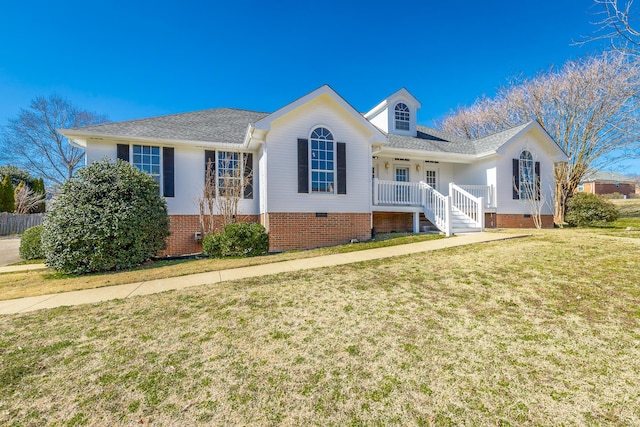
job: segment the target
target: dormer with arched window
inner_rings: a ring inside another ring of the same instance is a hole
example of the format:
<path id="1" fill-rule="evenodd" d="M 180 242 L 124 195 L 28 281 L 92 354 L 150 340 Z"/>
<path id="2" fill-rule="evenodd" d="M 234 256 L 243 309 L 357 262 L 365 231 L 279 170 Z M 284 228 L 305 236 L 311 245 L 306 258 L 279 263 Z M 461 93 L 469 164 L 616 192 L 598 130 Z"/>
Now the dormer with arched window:
<path id="1" fill-rule="evenodd" d="M 417 136 L 416 119 L 417 111 L 421 106 L 420 102 L 404 88 L 403 88 L 388 97 L 370 111 L 363 116 L 384 132 L 406 136 Z"/>
<path id="2" fill-rule="evenodd" d="M 406 104 L 402 102 L 398 102 L 395 106 L 394 111 L 394 129 L 402 131 L 410 131 L 410 118 L 411 116 L 409 108 Z"/>

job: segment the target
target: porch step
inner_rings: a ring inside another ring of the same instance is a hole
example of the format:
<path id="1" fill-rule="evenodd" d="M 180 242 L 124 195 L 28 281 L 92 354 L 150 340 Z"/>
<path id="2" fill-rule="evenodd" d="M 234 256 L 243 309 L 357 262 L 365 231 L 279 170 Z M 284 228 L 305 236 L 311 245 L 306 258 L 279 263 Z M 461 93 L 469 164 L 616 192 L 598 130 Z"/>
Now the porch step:
<path id="1" fill-rule="evenodd" d="M 482 230 L 478 227 L 455 227 L 452 229 L 452 233 L 456 234 L 457 233 L 478 232 L 479 232 Z"/>

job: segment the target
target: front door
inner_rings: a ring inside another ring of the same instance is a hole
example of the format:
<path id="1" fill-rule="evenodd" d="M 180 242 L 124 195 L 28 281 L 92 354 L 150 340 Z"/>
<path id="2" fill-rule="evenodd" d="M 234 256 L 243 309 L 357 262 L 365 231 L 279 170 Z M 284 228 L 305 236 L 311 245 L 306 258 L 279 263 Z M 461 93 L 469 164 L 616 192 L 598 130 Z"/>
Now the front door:
<path id="1" fill-rule="evenodd" d="M 435 170 L 426 169 L 425 172 L 424 182 L 428 185 L 430 186 L 437 191 L 438 190 L 437 185 L 438 184 L 437 179 L 437 171 Z"/>
<path id="2" fill-rule="evenodd" d="M 409 187 L 405 185 L 396 185 L 396 202 L 400 204 L 405 204 L 409 203 Z M 395 168 L 395 182 L 409 182 L 409 167 L 399 167 L 399 166 Z"/>

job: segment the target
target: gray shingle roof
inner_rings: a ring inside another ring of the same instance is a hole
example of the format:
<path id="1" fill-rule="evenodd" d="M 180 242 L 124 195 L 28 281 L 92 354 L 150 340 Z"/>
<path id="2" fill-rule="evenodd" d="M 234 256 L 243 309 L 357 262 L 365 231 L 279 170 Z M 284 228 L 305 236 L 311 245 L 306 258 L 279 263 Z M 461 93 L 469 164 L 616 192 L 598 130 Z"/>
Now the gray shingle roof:
<path id="1" fill-rule="evenodd" d="M 634 179 L 619 173 L 606 171 L 592 171 L 587 172 L 583 178 L 581 182 L 634 182 Z"/>
<path id="2" fill-rule="evenodd" d="M 118 136 L 125 138 L 130 137 L 157 139 L 180 140 L 241 144 L 243 142 L 248 125 L 261 119 L 269 114 L 259 112 L 226 108 L 218 108 L 142 119 L 101 124 L 70 129 L 65 129 L 61 131 L 78 131 L 88 134 Z"/>
<path id="3" fill-rule="evenodd" d="M 423 126 L 417 126 L 417 137 L 411 137 L 388 134 L 389 143 L 384 148 L 396 148 L 427 151 L 474 155 L 494 151 L 503 145 L 531 123 L 531 122 L 525 124 L 479 139 L 473 140 L 453 135 L 434 129 Z"/>
<path id="4" fill-rule="evenodd" d="M 486 137 L 478 139 L 473 142 L 477 154 L 479 154 L 494 151 L 496 150 L 507 142 L 521 131 L 533 122 L 529 122 L 510 129 L 490 135 Z"/>
<path id="5" fill-rule="evenodd" d="M 83 134 L 129 138 L 139 138 L 165 140 L 173 140 L 239 144 L 243 143 L 248 124 L 256 122 L 270 114 L 230 108 L 218 108 L 135 120 L 101 124 L 69 129 L 61 129 L 62 133 L 76 131 Z M 472 155 L 493 151 L 505 143 L 530 123 L 476 140 L 472 140 L 443 132 L 436 129 L 417 125 L 417 137 L 412 137 L 388 134 L 388 143 L 384 148 L 392 148 Z"/>

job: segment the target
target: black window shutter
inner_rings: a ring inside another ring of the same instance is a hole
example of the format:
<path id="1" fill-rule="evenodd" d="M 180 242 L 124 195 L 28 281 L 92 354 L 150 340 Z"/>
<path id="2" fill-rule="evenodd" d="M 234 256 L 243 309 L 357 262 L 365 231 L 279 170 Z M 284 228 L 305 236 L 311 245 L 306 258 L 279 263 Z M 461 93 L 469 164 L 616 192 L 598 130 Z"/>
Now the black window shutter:
<path id="1" fill-rule="evenodd" d="M 519 195 L 519 159 L 513 159 L 513 177 L 512 181 L 513 191 L 513 199 L 515 200 L 520 198 Z"/>
<path id="2" fill-rule="evenodd" d="M 216 163 L 216 152 L 211 150 L 205 150 L 205 160 L 204 169 L 205 173 L 204 176 L 204 180 L 206 183 L 207 175 L 207 169 L 210 163 L 213 172 L 215 177 Z"/>
<path id="3" fill-rule="evenodd" d="M 338 141 L 337 146 L 337 194 L 347 194 L 346 171 L 346 144 Z"/>
<path id="4" fill-rule="evenodd" d="M 308 145 L 308 139 L 298 139 L 298 193 L 309 193 L 309 182 Z"/>
<path id="5" fill-rule="evenodd" d="M 174 172 L 174 148 L 170 147 L 163 147 L 163 191 L 164 197 L 175 197 Z"/>
<path id="6" fill-rule="evenodd" d="M 127 162 L 129 162 L 129 145 L 127 144 L 117 144 L 117 158 Z"/>
<path id="7" fill-rule="evenodd" d="M 244 153 L 244 173 L 243 171 L 244 178 L 244 199 L 253 199 L 253 181 L 254 183 L 253 174 L 253 153 Z"/>
<path id="8" fill-rule="evenodd" d="M 534 166 L 535 170 L 535 182 L 536 200 L 540 200 L 541 198 L 541 190 L 540 169 L 540 162 L 535 162 Z"/>

